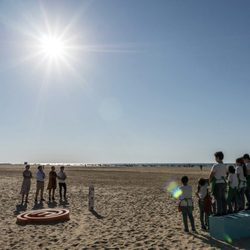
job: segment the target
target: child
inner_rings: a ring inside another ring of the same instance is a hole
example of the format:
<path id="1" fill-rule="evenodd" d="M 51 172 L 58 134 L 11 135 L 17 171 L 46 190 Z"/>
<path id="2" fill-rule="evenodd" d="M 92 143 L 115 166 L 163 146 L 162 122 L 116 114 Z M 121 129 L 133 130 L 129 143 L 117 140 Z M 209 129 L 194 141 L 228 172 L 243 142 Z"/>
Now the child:
<path id="1" fill-rule="evenodd" d="M 201 227 L 203 230 L 207 230 L 207 227 L 209 224 L 208 218 L 212 211 L 212 205 L 211 198 L 208 192 L 208 179 L 201 178 L 198 183 L 198 186 L 196 194 L 198 198 L 198 201 L 200 213 L 200 217 Z"/>
<path id="2" fill-rule="evenodd" d="M 192 190 L 192 187 L 188 185 L 188 178 L 187 176 L 183 176 L 181 180 L 183 186 L 180 187 L 180 189 L 182 193 L 179 199 L 180 199 L 180 209 L 182 213 L 183 220 L 184 226 L 184 230 L 185 232 L 189 232 L 188 226 L 188 222 L 187 217 L 189 218 L 192 229 L 193 232 L 197 231 L 195 229 L 193 214 L 192 215 L 193 211 Z"/>
<path id="3" fill-rule="evenodd" d="M 227 208 L 226 199 L 226 178 L 227 170 L 225 165 L 223 162 L 224 156 L 223 152 L 219 151 L 214 154 L 217 164 L 214 164 L 211 170 L 209 178 L 210 183 L 214 183 L 212 189 L 216 205 L 216 213 L 215 215 L 219 216 L 227 214 L 226 213 Z"/>
<path id="4" fill-rule="evenodd" d="M 233 211 L 233 206 L 234 208 L 234 212 L 237 212 L 237 191 L 239 183 L 237 175 L 236 176 L 234 165 L 233 167 L 232 165 L 228 167 L 228 171 L 229 173 L 227 181 L 228 181 L 228 195 L 227 199 L 228 209 L 228 213 L 232 213 Z"/>
<path id="5" fill-rule="evenodd" d="M 236 173 L 238 177 L 239 182 L 238 195 L 238 209 L 240 210 L 244 210 L 245 206 L 245 198 L 244 196 L 247 183 L 246 181 L 246 177 L 244 176 L 247 174 L 243 172 L 245 172 L 243 167 L 244 165 L 244 163 L 243 158 L 239 158 L 237 159 L 236 160 Z"/>

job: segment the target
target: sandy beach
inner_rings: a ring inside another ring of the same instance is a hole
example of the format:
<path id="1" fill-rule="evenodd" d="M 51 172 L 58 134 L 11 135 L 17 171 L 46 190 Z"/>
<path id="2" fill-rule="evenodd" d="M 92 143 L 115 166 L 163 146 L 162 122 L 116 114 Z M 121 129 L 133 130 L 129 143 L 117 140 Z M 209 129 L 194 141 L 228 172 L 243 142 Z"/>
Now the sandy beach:
<path id="1" fill-rule="evenodd" d="M 250 239 L 245 239 L 229 244 L 212 239 L 207 232 L 201 231 L 200 226 L 197 200 L 194 196 L 195 204 L 195 209 L 194 213 L 197 233 L 184 233 L 182 224 L 181 215 L 177 210 L 177 202 L 167 193 L 162 190 L 165 182 L 171 180 L 180 181 L 180 177 L 185 174 L 190 177 L 190 181 L 195 191 L 198 179 L 203 176 L 208 177 L 208 168 L 201 171 L 197 168 L 98 168 L 65 167 L 68 177 L 68 203 L 59 204 L 58 188 L 56 192 L 57 207 L 67 207 L 70 211 L 70 221 L 51 225 L 31 225 L 21 226 L 16 224 L 16 215 L 21 212 L 20 200 L 21 198 L 19 194 L 22 181 L 23 166 L 2 166 L 0 168 L 0 198 L 1 202 L 0 217 L 0 249 L 130 249 L 250 249 Z M 96 214 L 89 213 L 87 199 L 89 183 L 95 184 L 95 208 Z M 34 209 L 35 178 L 33 177 L 30 198 L 27 210 Z M 47 200 L 49 195 L 46 190 L 44 208 L 48 208 Z M 35 174 L 37 168 L 33 165 L 30 170 Z M 45 168 L 47 176 L 50 168 Z"/>

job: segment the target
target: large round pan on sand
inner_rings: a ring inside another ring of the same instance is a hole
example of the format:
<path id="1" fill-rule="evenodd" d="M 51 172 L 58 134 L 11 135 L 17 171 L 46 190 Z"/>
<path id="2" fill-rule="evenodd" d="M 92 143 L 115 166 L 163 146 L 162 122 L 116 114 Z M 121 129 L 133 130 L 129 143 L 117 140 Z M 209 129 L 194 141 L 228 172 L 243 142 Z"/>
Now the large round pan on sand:
<path id="1" fill-rule="evenodd" d="M 25 212 L 17 216 L 17 223 L 20 224 L 43 224 L 61 222 L 66 221 L 70 219 L 69 216 L 69 210 L 65 209 L 42 209 L 40 210 L 36 210 Z"/>

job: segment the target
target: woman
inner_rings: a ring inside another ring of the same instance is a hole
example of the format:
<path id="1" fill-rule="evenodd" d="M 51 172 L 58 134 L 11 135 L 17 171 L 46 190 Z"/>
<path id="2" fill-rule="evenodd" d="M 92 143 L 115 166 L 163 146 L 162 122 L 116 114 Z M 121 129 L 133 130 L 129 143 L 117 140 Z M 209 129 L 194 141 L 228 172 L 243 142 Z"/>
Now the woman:
<path id="1" fill-rule="evenodd" d="M 28 197 L 30 189 L 31 183 L 32 174 L 30 170 L 28 169 L 30 169 L 30 165 L 27 165 L 26 164 L 25 169 L 23 173 L 23 180 L 20 194 L 22 195 L 22 205 L 24 201 L 24 196 L 25 198 L 25 203 L 28 203 Z"/>
<path id="2" fill-rule="evenodd" d="M 47 189 L 49 190 L 49 202 L 51 202 L 51 191 L 52 193 L 52 200 L 54 201 L 55 199 L 54 194 L 55 196 L 55 191 L 57 183 L 56 181 L 57 177 L 57 175 L 55 171 L 55 167 L 53 166 L 52 165 L 51 170 L 49 174 L 49 181 Z"/>

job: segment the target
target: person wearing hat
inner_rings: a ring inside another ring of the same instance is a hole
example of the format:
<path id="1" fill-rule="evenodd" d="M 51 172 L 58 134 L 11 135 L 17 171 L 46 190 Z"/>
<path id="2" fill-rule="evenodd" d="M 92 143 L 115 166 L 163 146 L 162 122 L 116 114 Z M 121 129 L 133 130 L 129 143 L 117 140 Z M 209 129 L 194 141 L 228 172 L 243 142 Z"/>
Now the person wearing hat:
<path id="1" fill-rule="evenodd" d="M 247 200 L 247 210 L 250 210 L 250 158 L 249 154 L 244 154 L 243 158 L 246 168 L 247 176 L 246 174 L 247 186 L 245 192 L 245 193 Z"/>

